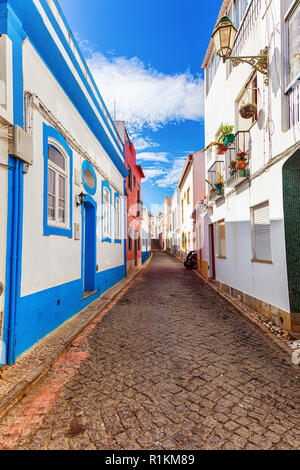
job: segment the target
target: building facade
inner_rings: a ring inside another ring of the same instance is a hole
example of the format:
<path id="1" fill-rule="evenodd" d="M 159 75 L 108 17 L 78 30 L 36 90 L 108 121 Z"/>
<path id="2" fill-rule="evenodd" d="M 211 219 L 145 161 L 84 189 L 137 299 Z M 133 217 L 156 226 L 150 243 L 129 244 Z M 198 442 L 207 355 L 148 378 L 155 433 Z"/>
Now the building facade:
<path id="1" fill-rule="evenodd" d="M 151 254 L 151 220 L 150 215 L 148 211 L 145 207 L 143 207 L 142 226 L 142 264 L 144 264 L 149 258 Z"/>
<path id="2" fill-rule="evenodd" d="M 1 210 L 0 283 L 1 339 L 2 343 L 1 364 L 13 364 L 17 357 L 72 316 L 84 308 L 126 275 L 125 179 L 127 175 L 123 144 L 60 8 L 56 0 L 50 3 L 43 0 L 21 2 L 12 0 L 0 0 L 0 80 L 1 88 L 0 121 L 0 186 Z"/>
<path id="3" fill-rule="evenodd" d="M 135 267 L 140 267 L 142 264 L 142 226 L 143 204 L 141 198 L 141 191 L 142 179 L 145 177 L 141 166 L 136 164 L 136 152 L 133 143 L 131 142 L 126 129 L 125 122 L 119 121 L 114 123 L 117 128 L 125 149 L 125 164 L 128 172 L 128 176 L 126 180 L 127 210 L 127 272 L 129 272 Z"/>
<path id="4" fill-rule="evenodd" d="M 184 260 L 189 251 L 194 250 L 193 218 L 192 218 L 194 207 L 194 192 L 193 155 L 188 155 L 178 186 L 178 190 L 180 191 L 180 235 L 179 256 Z"/>
<path id="5" fill-rule="evenodd" d="M 300 251 L 299 247 L 300 227 L 299 207 L 300 117 L 299 101 L 300 73 L 300 6 L 297 0 L 280 0 L 266 3 L 261 0 L 223 0 L 219 18 L 223 16 L 226 11 L 238 30 L 232 53 L 233 57 L 256 56 L 267 47 L 269 59 L 268 77 L 246 63 L 242 63 L 235 68 L 229 59 L 224 64 L 216 54 L 211 40 L 204 60 L 206 93 L 205 106 L 205 130 L 207 179 L 210 183 L 207 188 L 210 221 L 209 230 L 209 277 L 216 280 L 222 288 L 257 310 L 295 336 L 300 336 Z M 215 144 L 227 125 L 233 126 L 234 140 L 221 147 Z"/>

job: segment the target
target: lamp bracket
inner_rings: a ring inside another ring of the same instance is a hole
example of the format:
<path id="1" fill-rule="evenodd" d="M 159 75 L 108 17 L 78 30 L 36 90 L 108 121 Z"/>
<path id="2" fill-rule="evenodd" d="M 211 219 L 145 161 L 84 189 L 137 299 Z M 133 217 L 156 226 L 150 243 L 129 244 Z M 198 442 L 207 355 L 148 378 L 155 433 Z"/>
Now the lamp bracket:
<path id="1" fill-rule="evenodd" d="M 246 63 L 252 66 L 252 67 L 266 76 L 264 82 L 268 87 L 269 82 L 268 73 L 268 67 L 269 63 L 268 56 L 268 47 L 267 47 L 261 51 L 260 55 L 256 56 L 248 56 L 232 57 L 228 57 L 231 61 L 234 67 L 235 67 L 242 63 Z"/>

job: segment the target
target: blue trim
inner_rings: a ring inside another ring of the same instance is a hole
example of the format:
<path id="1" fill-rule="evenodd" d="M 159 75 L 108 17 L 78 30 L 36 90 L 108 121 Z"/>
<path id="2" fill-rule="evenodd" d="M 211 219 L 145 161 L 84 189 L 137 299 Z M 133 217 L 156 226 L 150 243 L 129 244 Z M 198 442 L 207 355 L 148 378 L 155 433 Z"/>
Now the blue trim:
<path id="1" fill-rule="evenodd" d="M 47 289 L 21 298 L 19 302 L 18 312 L 16 326 L 16 357 L 23 353 L 31 347 L 37 342 L 52 332 L 66 321 L 95 301 L 105 292 L 124 278 L 123 266 L 119 266 L 96 274 L 96 279 L 95 294 L 85 299 L 82 299 L 82 280 L 80 279 Z"/>
<path id="2" fill-rule="evenodd" d="M 84 251 L 82 255 L 84 262 L 84 274 L 83 287 L 84 291 L 95 291 L 96 273 L 96 265 L 97 249 L 96 245 L 97 215 L 97 203 L 88 195 L 86 194 L 84 204 L 84 217 L 83 221 L 84 231 Z"/>
<path id="3" fill-rule="evenodd" d="M 120 195 L 116 192 L 115 191 L 114 198 L 114 222 L 115 234 L 115 238 L 114 242 L 118 244 L 121 244 L 122 242 L 121 238 L 119 238 L 116 237 L 116 200 L 119 199 L 119 206 L 120 214 L 119 212 L 120 222 L 120 237 L 121 237 L 121 200 Z"/>
<path id="4" fill-rule="evenodd" d="M 15 350 L 15 332 L 18 303 L 20 297 L 21 281 L 22 236 L 23 226 L 23 163 L 8 154 L 8 184 L 7 207 L 7 231 L 6 254 L 5 300 L 3 326 L 2 349 L 0 352 L 0 363 L 1 365 L 14 363 L 16 355 Z M 13 123 L 23 127 L 23 70 L 22 41 L 26 38 L 21 23 L 6 0 L 0 0 L 0 34 L 6 34 L 12 41 L 13 92 Z"/>
<path id="5" fill-rule="evenodd" d="M 73 237 L 73 216 L 72 212 L 73 206 L 73 153 L 71 149 L 65 140 L 59 132 L 54 128 L 47 125 L 43 122 L 43 143 L 44 165 L 44 193 L 43 216 L 43 235 L 48 236 L 52 235 L 65 236 L 71 238 Z M 67 229 L 57 227 L 49 225 L 48 220 L 48 147 L 49 137 L 55 139 L 64 149 L 67 153 L 69 157 L 69 185 L 70 189 L 69 196 L 70 200 L 69 201 L 69 228 Z"/>
<path id="6" fill-rule="evenodd" d="M 112 231 L 112 191 L 109 184 L 104 180 L 102 180 L 101 200 L 102 206 L 102 242 L 104 242 L 111 243 L 112 241 L 111 237 Z M 103 224 L 104 216 L 104 206 L 103 199 L 104 189 L 105 187 L 109 190 L 110 194 L 110 208 L 109 233 L 110 237 L 104 236 L 104 222 Z"/>
<path id="7" fill-rule="evenodd" d="M 89 161 L 85 160 L 82 165 L 82 179 L 85 190 L 92 196 L 93 196 L 96 194 L 97 188 L 97 177 L 93 167 Z M 86 169 L 88 169 L 92 174 L 94 178 L 95 182 L 95 184 L 93 188 L 90 187 L 85 180 L 84 174 Z"/>
<path id="8" fill-rule="evenodd" d="M 142 264 L 143 264 L 149 259 L 151 252 L 150 253 L 147 249 L 147 251 L 142 252 Z"/>
<path id="9" fill-rule="evenodd" d="M 124 193 L 124 208 L 123 206 L 124 214 L 124 226 L 123 230 L 124 248 L 124 276 L 127 277 L 127 231 L 128 233 L 127 226 L 127 205 L 126 186 L 126 179 L 124 179 L 123 189 Z"/>
<path id="10" fill-rule="evenodd" d="M 84 57 L 79 47 L 76 39 L 68 24 L 65 16 L 57 0 L 53 0 L 60 14 L 65 27 L 70 35 L 75 47 L 78 54 L 84 65 L 88 75 L 95 89 L 96 93 L 102 104 L 105 110 L 106 115 L 105 116 L 119 137 L 119 133 L 113 121 L 105 103 L 100 93 L 96 83 L 92 75 Z M 121 137 L 120 140 L 116 139 L 114 135 L 112 134 L 117 143 L 121 150 L 123 155 L 123 159 L 125 160 L 125 154 L 124 143 L 123 145 Z M 54 21 L 57 22 L 56 18 L 53 15 Z M 72 49 L 70 54 L 73 54 Z"/>
<path id="11" fill-rule="evenodd" d="M 88 82 L 55 18 L 46 0 L 40 0 L 43 7 L 51 23 L 77 72 L 85 86 L 88 93 L 104 122 L 107 123 L 107 130 L 105 130 L 88 99 L 61 53 L 35 5 L 32 1 L 8 0 L 22 23 L 22 25 L 36 51 L 62 88 L 92 132 L 101 144 L 111 160 L 114 164 L 122 176 L 126 177 L 127 171 L 124 163 L 125 159 L 125 154 L 124 145 L 119 143 L 111 130 L 106 117 L 101 108 Z M 113 143 L 108 134 L 109 133 L 113 141 Z"/>

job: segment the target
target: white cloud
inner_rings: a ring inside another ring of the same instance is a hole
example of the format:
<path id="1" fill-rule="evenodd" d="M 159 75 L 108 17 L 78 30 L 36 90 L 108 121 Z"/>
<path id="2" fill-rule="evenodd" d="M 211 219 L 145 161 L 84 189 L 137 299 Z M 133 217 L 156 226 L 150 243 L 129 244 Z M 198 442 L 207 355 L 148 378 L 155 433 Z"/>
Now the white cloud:
<path id="1" fill-rule="evenodd" d="M 147 180 L 153 179 L 163 175 L 165 174 L 165 171 L 161 169 L 157 168 L 150 168 L 146 169 L 143 169 L 143 171 Z"/>
<path id="2" fill-rule="evenodd" d="M 147 149 L 152 148 L 159 147 L 159 144 L 153 141 L 148 137 L 143 137 L 139 135 L 135 134 L 131 134 L 130 137 L 134 145 L 136 151 L 144 150 Z"/>
<path id="3" fill-rule="evenodd" d="M 114 56 L 106 57 L 99 52 L 91 52 L 87 61 L 89 66 L 105 102 L 111 111 L 116 101 L 116 119 L 126 121 L 129 130 L 141 130 L 148 127 L 155 130 L 171 122 L 179 122 L 185 120 L 192 120 L 197 121 L 203 118 L 203 103 L 204 99 L 203 86 L 203 81 L 200 77 L 196 77 L 188 72 L 175 75 L 161 73 L 146 65 L 136 57 L 131 58 Z M 89 43 L 84 43 L 85 50 L 89 50 Z"/>
<path id="4" fill-rule="evenodd" d="M 138 160 L 147 161 L 157 162 L 164 163 L 168 163 L 169 161 L 168 156 L 169 154 L 165 152 L 142 152 L 137 154 L 137 158 Z"/>
<path id="5" fill-rule="evenodd" d="M 167 171 L 163 177 L 157 180 L 156 180 L 155 184 L 161 187 L 172 187 L 176 186 L 179 182 L 182 172 L 184 166 L 186 161 L 186 157 L 182 157 L 175 160 L 174 161 L 172 167 Z"/>

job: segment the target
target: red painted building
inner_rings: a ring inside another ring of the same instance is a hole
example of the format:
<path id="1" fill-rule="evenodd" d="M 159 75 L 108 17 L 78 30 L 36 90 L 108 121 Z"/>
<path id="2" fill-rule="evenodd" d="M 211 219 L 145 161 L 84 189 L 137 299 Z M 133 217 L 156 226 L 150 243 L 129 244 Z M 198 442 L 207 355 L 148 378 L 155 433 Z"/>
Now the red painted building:
<path id="1" fill-rule="evenodd" d="M 117 121 L 115 124 L 124 143 L 125 151 L 125 164 L 129 174 L 126 180 L 127 208 L 127 272 L 134 268 L 136 266 L 141 266 L 142 262 L 142 216 L 143 210 L 141 198 L 141 183 L 143 178 L 145 177 L 141 166 L 136 164 L 136 152 L 132 143 L 130 140 L 126 129 L 125 122 L 121 121 Z"/>

